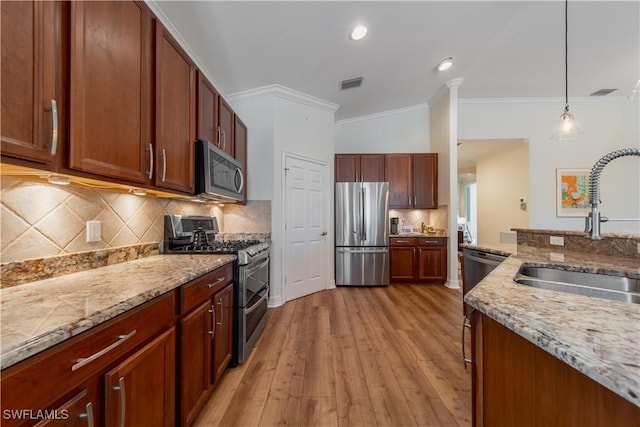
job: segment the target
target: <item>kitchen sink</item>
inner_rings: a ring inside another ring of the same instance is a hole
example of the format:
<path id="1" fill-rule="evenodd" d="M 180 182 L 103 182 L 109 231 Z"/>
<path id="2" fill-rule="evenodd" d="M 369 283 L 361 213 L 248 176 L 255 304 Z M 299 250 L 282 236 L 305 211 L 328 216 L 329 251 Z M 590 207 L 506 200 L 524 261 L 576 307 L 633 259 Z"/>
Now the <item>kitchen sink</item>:
<path id="1" fill-rule="evenodd" d="M 514 277 L 514 281 L 520 284 L 538 288 L 570 293 L 631 303 L 640 303 L 640 279 L 621 276 L 561 270 L 557 268 L 534 266 L 523 264 Z"/>

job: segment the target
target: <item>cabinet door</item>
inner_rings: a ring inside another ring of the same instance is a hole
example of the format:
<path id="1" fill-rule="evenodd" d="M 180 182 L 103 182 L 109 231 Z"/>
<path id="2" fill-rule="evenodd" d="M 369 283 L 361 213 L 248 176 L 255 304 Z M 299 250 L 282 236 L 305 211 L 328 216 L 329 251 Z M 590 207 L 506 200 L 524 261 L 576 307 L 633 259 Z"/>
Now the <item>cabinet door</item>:
<path id="1" fill-rule="evenodd" d="M 213 297 L 216 327 L 214 340 L 212 382 L 215 383 L 219 379 L 224 372 L 232 358 L 233 346 L 233 285 L 231 284 L 222 290 L 216 293 Z"/>
<path id="2" fill-rule="evenodd" d="M 105 389 L 105 405 L 104 409 L 105 425 L 110 426 L 120 425 L 141 426 L 175 426 L 175 327 L 172 327 L 106 374 L 104 379 Z"/>
<path id="3" fill-rule="evenodd" d="M 243 182 L 242 201 L 245 203 L 248 195 L 247 188 L 247 138 L 247 126 L 236 116 L 234 116 L 234 120 L 235 124 L 234 129 L 234 157 L 243 165 Z"/>
<path id="4" fill-rule="evenodd" d="M 198 87 L 197 132 L 197 138 L 214 143 L 217 141 L 217 100 L 218 94 L 213 86 L 199 70 L 197 82 Z"/>
<path id="5" fill-rule="evenodd" d="M 0 113 L 2 154 L 47 164 L 53 160 L 52 150 L 56 137 L 54 124 L 58 118 L 51 106 L 60 101 L 56 88 L 61 79 L 56 60 L 60 57 L 59 40 L 57 26 L 60 3 L 45 1 L 2 1 L 0 14 L 1 88 L 1 108 Z M 58 105 L 58 113 L 63 108 Z"/>
<path id="6" fill-rule="evenodd" d="M 100 403 L 97 381 L 93 381 L 88 388 L 85 388 L 54 410 L 58 418 L 44 420 L 35 425 L 35 427 L 87 427 L 96 425 L 100 425 Z"/>
<path id="7" fill-rule="evenodd" d="M 360 156 L 355 154 L 335 154 L 335 182 L 356 182 L 360 181 Z"/>
<path id="8" fill-rule="evenodd" d="M 156 157 L 157 171 L 155 178 L 155 186 L 193 194 L 194 190 L 195 102 L 195 67 L 190 59 L 164 27 L 158 22 L 156 26 Z"/>
<path id="9" fill-rule="evenodd" d="M 385 182 L 385 154 L 362 154 L 360 157 L 360 171 L 361 181 L 368 182 Z"/>
<path id="10" fill-rule="evenodd" d="M 418 250 L 417 281 L 424 282 L 445 283 L 447 275 L 446 267 L 447 263 L 446 254 L 446 247 L 442 246 L 435 246 L 433 247 L 418 247 L 417 252 Z"/>
<path id="11" fill-rule="evenodd" d="M 416 251 L 415 247 L 390 247 L 390 282 L 411 282 L 415 281 L 415 255 Z"/>
<path id="12" fill-rule="evenodd" d="M 101 1 L 97 2 L 71 2 L 71 36 L 70 45 L 71 59 L 70 94 L 70 146 L 69 167 L 73 169 L 140 183 L 148 183 L 148 171 L 151 161 L 151 103 L 151 67 L 151 16 L 145 4 L 131 1 Z"/>
<path id="13" fill-rule="evenodd" d="M 438 207 L 438 182 L 437 178 L 438 174 L 438 170 L 437 166 L 438 160 L 437 153 L 425 153 L 423 154 L 413 154 L 413 202 L 414 208 L 434 209 Z"/>
<path id="14" fill-rule="evenodd" d="M 218 110 L 219 142 L 218 147 L 231 156 L 234 157 L 233 145 L 234 141 L 233 137 L 234 119 L 234 112 L 224 99 L 220 96 L 218 96 Z"/>
<path id="15" fill-rule="evenodd" d="M 389 183 L 389 208 L 411 208 L 413 204 L 413 187 L 412 189 L 413 180 L 412 163 L 410 154 L 387 154 L 385 159 L 386 163 L 386 179 Z"/>
<path id="16" fill-rule="evenodd" d="M 181 335 L 180 340 L 181 356 L 180 379 L 182 425 L 190 425 L 207 399 L 211 383 L 211 358 L 212 340 L 214 331 L 211 300 L 209 299 L 185 317 L 181 322 Z"/>

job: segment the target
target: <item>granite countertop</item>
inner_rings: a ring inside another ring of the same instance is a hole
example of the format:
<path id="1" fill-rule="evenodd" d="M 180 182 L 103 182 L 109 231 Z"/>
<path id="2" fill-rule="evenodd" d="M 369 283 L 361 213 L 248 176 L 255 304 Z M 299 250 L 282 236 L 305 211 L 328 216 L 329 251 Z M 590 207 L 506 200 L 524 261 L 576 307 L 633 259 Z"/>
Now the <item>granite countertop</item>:
<path id="1" fill-rule="evenodd" d="M 447 238 L 448 234 L 445 232 L 423 233 L 419 232 L 407 232 L 403 233 L 395 234 L 390 234 L 390 237 L 394 238 L 403 237 L 434 237 Z"/>
<path id="2" fill-rule="evenodd" d="M 236 259 L 236 255 L 158 255 L 54 278 L 34 282 L 0 290 L 0 319 L 2 327 L 0 333 L 0 366 L 4 369 L 129 310 Z"/>
<path id="3" fill-rule="evenodd" d="M 601 256 L 595 257 L 588 253 L 555 252 L 545 249 L 518 246 L 516 251 L 465 296 L 465 302 L 503 325 L 634 404 L 640 407 L 640 305 L 535 288 L 515 283 L 513 277 L 524 262 L 542 265 L 550 265 L 567 270 L 592 272 L 640 277 L 640 268 L 637 259 Z"/>

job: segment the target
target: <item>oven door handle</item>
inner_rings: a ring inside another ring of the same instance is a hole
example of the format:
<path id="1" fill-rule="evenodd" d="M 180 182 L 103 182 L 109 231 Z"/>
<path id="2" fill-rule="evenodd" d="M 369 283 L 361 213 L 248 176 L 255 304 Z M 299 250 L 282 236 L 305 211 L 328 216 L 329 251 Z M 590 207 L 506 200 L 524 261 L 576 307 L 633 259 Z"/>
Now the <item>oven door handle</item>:
<path id="1" fill-rule="evenodd" d="M 262 302 L 263 301 L 268 299 L 269 288 L 270 287 L 266 286 L 260 292 L 264 291 L 265 292 L 263 296 L 255 303 L 249 308 L 244 311 L 245 315 L 249 314 L 258 308 Z"/>
<path id="2" fill-rule="evenodd" d="M 250 265 L 246 267 L 245 268 L 245 276 L 247 277 L 251 275 L 256 271 L 262 268 L 269 263 L 271 257 L 267 257 L 264 261 L 259 264 L 254 266 Z"/>

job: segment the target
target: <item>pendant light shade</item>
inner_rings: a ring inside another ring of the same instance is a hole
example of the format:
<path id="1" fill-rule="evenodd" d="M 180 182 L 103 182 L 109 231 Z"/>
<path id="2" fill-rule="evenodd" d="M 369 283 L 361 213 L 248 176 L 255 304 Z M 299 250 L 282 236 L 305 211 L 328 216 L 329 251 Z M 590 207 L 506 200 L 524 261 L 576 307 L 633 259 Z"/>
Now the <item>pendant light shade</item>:
<path id="1" fill-rule="evenodd" d="M 551 138 L 553 140 L 562 141 L 571 139 L 584 133 L 582 127 L 572 114 L 569 112 L 568 95 L 568 12 L 568 0 L 565 0 L 565 104 L 564 111 L 561 115 L 561 120 Z"/>

